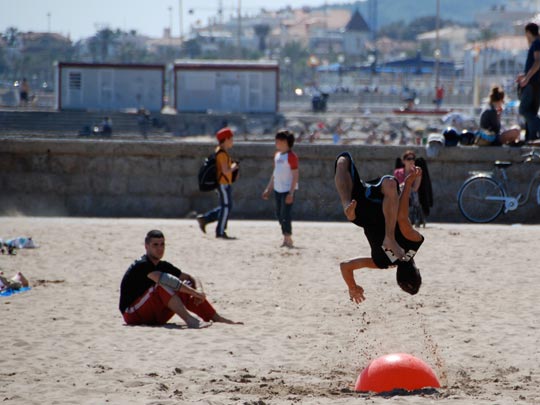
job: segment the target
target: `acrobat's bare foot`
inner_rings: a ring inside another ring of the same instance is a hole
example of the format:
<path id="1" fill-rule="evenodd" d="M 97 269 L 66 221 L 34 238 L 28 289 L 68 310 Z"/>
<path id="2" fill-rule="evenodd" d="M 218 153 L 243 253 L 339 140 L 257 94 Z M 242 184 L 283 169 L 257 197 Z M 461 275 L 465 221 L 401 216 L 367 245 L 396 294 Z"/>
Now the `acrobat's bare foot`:
<path id="1" fill-rule="evenodd" d="M 352 221 L 356 219 L 356 212 L 355 212 L 357 204 L 357 201 L 353 199 L 348 205 L 344 207 L 344 213 L 346 217 L 349 221 Z"/>
<path id="2" fill-rule="evenodd" d="M 387 237 L 385 237 L 382 244 L 383 248 L 390 250 L 398 259 L 400 259 L 404 258 L 405 254 L 405 253 L 404 249 L 399 246 L 395 239 L 391 239 Z"/>
<path id="3" fill-rule="evenodd" d="M 15 276 L 13 276 L 12 280 L 16 282 L 18 282 L 24 287 L 28 287 L 29 285 L 29 283 L 25 276 L 20 272 L 17 272 Z"/>
<path id="4" fill-rule="evenodd" d="M 242 325 L 244 324 L 243 322 L 239 322 L 233 321 L 222 316 L 217 313 L 216 313 L 212 319 L 212 321 L 217 323 L 218 322 L 222 323 L 238 325 Z"/>

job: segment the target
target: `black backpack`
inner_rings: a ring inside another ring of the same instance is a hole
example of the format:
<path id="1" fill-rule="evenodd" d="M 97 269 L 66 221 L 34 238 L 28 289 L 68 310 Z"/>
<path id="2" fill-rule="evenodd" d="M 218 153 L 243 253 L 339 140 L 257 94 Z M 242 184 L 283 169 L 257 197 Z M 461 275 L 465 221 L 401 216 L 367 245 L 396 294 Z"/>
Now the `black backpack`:
<path id="1" fill-rule="evenodd" d="M 204 160 L 203 164 L 199 170 L 198 177 L 199 190 L 204 192 L 213 190 L 217 188 L 218 184 L 216 164 L 216 153 L 213 153 Z"/>

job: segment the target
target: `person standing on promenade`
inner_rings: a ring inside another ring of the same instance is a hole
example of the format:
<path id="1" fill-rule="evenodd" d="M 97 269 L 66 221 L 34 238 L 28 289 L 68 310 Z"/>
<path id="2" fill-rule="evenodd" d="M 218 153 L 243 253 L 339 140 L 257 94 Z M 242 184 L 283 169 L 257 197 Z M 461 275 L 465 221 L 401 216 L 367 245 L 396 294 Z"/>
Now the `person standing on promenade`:
<path id="1" fill-rule="evenodd" d="M 540 47 L 539 28 L 537 24 L 531 22 L 526 25 L 525 30 L 525 35 L 529 44 L 529 48 L 525 65 L 524 72 L 519 74 L 516 80 L 518 84 L 518 90 L 520 93 L 520 100 L 519 113 L 525 118 L 526 124 L 526 141 L 533 141 L 539 138 L 540 128 L 540 120 L 538 113 L 540 106 Z"/>

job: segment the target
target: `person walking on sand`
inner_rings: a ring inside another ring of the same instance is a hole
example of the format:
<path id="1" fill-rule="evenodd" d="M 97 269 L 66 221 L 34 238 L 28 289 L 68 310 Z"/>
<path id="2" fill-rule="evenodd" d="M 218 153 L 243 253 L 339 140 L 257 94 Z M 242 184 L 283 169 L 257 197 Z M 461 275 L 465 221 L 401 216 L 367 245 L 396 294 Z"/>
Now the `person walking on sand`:
<path id="1" fill-rule="evenodd" d="M 228 236 L 226 231 L 229 217 L 233 206 L 232 195 L 232 184 L 236 179 L 239 167 L 238 162 L 233 162 L 229 154 L 229 150 L 233 147 L 233 138 L 234 134 L 230 128 L 226 127 L 218 131 L 216 135 L 219 145 L 217 146 L 215 154 L 216 158 L 216 174 L 219 184 L 217 189 L 219 196 L 220 205 L 204 214 L 197 215 L 196 219 L 202 232 L 206 234 L 206 225 L 217 220 L 216 233 L 216 238 L 230 240 L 236 238 Z"/>
<path id="2" fill-rule="evenodd" d="M 292 233 L 291 214 L 295 192 L 298 188 L 299 173 L 298 164 L 298 157 L 292 150 L 295 140 L 294 134 L 290 131 L 286 130 L 280 130 L 275 137 L 276 152 L 274 156 L 274 170 L 267 186 L 263 192 L 262 198 L 266 200 L 269 198 L 271 192 L 274 192 L 276 216 L 281 226 L 282 233 L 284 238 L 282 246 L 292 248 L 293 246 Z"/>
<path id="3" fill-rule="evenodd" d="M 409 199 L 412 186 L 421 173 L 420 169 L 416 167 L 407 177 L 400 196 L 397 180 L 392 176 L 384 176 L 376 182 L 368 183 L 361 180 L 352 158 L 348 152 L 344 152 L 337 157 L 335 167 L 335 183 L 347 219 L 363 229 L 371 248 L 371 257 L 359 257 L 344 261 L 339 264 L 342 276 L 349 289 L 350 298 L 354 303 L 359 303 L 365 300 L 364 291 L 362 287 L 355 282 L 354 271 L 363 268 L 377 268 L 384 269 L 392 266 L 397 266 L 396 274 L 398 285 L 405 291 L 412 295 L 417 293 L 421 285 L 421 275 L 413 259 L 424 240 L 423 236 L 414 229 L 409 219 Z"/>
<path id="4" fill-rule="evenodd" d="M 526 141 L 534 141 L 540 137 L 540 120 L 538 113 L 540 106 L 540 45 L 539 28 L 537 24 L 531 22 L 526 25 L 525 29 L 525 33 L 529 46 L 524 72 L 519 74 L 516 79 L 520 93 L 520 100 L 519 113 L 525 118 L 526 124 Z"/>
<path id="5" fill-rule="evenodd" d="M 170 263 L 162 260 L 165 250 L 165 238 L 162 232 L 158 230 L 150 230 L 145 237 L 145 244 L 146 254 L 132 264 L 125 273 L 121 282 L 119 308 L 127 325 L 165 325 L 175 314 L 184 320 L 188 328 L 204 328 L 211 326 L 211 322 L 218 322 L 230 324 L 243 324 L 239 322 L 234 322 L 218 314 L 200 289 L 200 284 L 190 275 L 182 271 Z M 195 317 L 191 313 L 198 315 L 202 321 Z"/>

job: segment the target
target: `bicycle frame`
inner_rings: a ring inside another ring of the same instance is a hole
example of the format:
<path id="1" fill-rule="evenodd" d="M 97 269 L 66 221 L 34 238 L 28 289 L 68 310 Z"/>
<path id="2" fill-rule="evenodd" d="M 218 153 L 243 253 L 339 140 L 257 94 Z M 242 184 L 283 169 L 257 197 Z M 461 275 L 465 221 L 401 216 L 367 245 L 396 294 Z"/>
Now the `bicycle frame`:
<path id="1" fill-rule="evenodd" d="M 502 181 L 499 181 L 504 191 L 507 196 L 502 198 L 492 197 L 487 197 L 487 199 L 494 200 L 500 200 L 504 201 L 506 205 L 511 205 L 505 208 L 509 211 L 516 209 L 519 206 L 525 205 L 529 200 L 533 187 L 534 183 L 540 179 L 540 170 L 536 171 L 529 182 L 525 196 L 518 194 L 512 197 L 508 191 L 509 189 L 508 185 L 512 183 L 509 179 L 505 168 L 498 168 L 501 173 Z M 495 181 L 499 179 L 494 178 Z"/>
<path id="2" fill-rule="evenodd" d="M 469 172 L 470 176 L 465 181 L 460 188 L 458 194 L 458 205 L 461 212 L 469 221 L 479 223 L 485 223 L 490 222 L 497 218 L 500 214 L 515 210 L 521 206 L 525 205 L 529 200 L 533 191 L 533 187 L 538 183 L 536 190 L 536 203 L 540 206 L 540 170 L 535 171 L 528 179 L 527 189 L 525 195 L 515 193 L 518 185 L 517 182 L 510 179 L 506 170 L 513 164 L 510 162 L 504 162 L 496 161 L 494 170 L 488 171 L 475 171 Z M 540 153 L 535 150 L 521 156 L 527 158 L 520 163 L 524 164 L 534 161 L 540 161 Z"/>
<path id="3" fill-rule="evenodd" d="M 518 194 L 514 196 L 509 193 L 510 187 L 509 187 L 512 183 L 508 176 L 505 167 L 496 167 L 495 171 L 470 172 L 471 176 L 468 178 L 479 177 L 489 177 L 500 185 L 504 195 L 500 197 L 494 196 L 487 196 L 485 200 L 496 201 L 502 201 L 505 205 L 504 213 L 515 210 L 519 207 L 525 205 L 529 200 L 535 182 L 540 180 L 540 170 L 536 171 L 529 182 L 524 199 L 522 194 Z M 538 206 L 540 204 L 540 185 L 536 197 Z M 495 173 L 500 172 L 500 177 Z M 527 163 L 527 161 L 521 163 Z"/>

